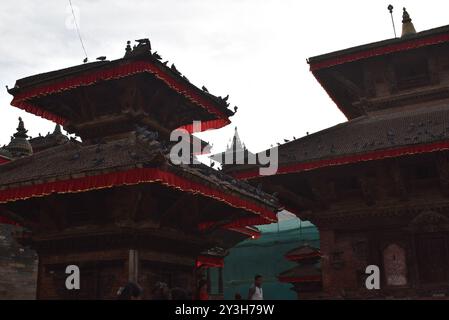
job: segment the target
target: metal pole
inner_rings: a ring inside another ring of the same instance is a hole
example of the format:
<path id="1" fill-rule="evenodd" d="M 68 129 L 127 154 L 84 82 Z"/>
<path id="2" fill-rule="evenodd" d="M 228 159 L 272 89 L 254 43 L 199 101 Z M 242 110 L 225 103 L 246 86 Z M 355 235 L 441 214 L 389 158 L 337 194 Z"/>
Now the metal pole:
<path id="1" fill-rule="evenodd" d="M 388 7 L 388 9 L 390 13 L 393 27 L 394 33 L 395 38 L 397 38 L 397 36 L 395 26 L 393 15 L 393 11 L 394 7 L 390 4 Z"/>

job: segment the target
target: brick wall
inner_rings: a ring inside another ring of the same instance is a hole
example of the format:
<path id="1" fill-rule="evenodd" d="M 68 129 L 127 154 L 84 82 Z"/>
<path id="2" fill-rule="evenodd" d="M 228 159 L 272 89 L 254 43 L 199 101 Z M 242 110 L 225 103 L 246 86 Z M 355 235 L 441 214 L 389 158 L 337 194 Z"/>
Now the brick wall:
<path id="1" fill-rule="evenodd" d="M 34 251 L 20 246 L 12 237 L 11 233 L 14 229 L 19 228 L 10 225 L 0 224 L 0 300 L 19 299 L 35 299 L 36 295 L 37 261 L 37 256 Z"/>

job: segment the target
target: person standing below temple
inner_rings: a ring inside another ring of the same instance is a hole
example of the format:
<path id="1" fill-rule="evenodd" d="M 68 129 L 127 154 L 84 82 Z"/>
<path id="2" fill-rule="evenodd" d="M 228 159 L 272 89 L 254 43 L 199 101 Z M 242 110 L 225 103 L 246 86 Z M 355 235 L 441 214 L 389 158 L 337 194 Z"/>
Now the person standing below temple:
<path id="1" fill-rule="evenodd" d="M 207 281 L 205 280 L 200 280 L 198 286 L 197 291 L 195 295 L 195 299 L 198 300 L 209 300 L 208 288 Z"/>
<path id="2" fill-rule="evenodd" d="M 249 300 L 263 300 L 262 280 L 262 276 L 260 275 L 256 275 L 254 279 L 254 283 L 249 290 L 248 299 Z"/>

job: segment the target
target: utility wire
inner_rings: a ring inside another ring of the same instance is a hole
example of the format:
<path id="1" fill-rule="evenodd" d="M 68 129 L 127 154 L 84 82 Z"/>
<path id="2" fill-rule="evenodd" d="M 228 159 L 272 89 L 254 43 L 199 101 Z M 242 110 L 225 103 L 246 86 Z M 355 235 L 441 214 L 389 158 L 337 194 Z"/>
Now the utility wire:
<path id="1" fill-rule="evenodd" d="M 74 22 L 79 39 L 87 62 L 88 56 L 82 37 L 79 28 L 76 18 L 76 16 L 73 8 L 72 1 L 70 0 L 68 0 L 71 10 L 73 16 Z"/>

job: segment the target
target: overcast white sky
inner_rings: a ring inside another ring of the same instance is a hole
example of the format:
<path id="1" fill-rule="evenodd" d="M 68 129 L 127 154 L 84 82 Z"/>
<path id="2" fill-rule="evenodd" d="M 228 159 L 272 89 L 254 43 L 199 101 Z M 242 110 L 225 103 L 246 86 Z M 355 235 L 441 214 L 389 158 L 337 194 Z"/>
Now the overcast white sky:
<path id="1" fill-rule="evenodd" d="M 407 8 L 418 31 L 449 24 L 449 2 L 433 0 L 386 1 L 372 0 L 342 1 L 258 0 L 72 0 L 73 5 L 79 9 L 80 26 L 90 60 L 102 55 L 114 59 L 123 57 L 126 41 L 146 37 L 150 38 L 153 49 L 171 62 L 197 86 L 205 85 L 214 94 L 224 96 L 229 94 L 231 104 L 240 107 L 237 115 L 232 118 L 233 125 L 207 134 L 208 140 L 214 143 L 214 151 L 221 151 L 232 136 L 234 125 L 238 126 L 241 137 L 252 151 L 258 151 L 286 138 L 299 137 L 344 121 L 344 117 L 310 73 L 306 61 L 308 57 L 392 37 L 393 33 L 387 6 L 391 2 L 395 7 L 395 23 L 400 35 L 402 6 Z M 54 124 L 10 106 L 11 97 L 5 89 L 5 85 L 13 86 L 16 79 L 35 74 L 80 64 L 84 57 L 76 32 L 70 28 L 70 13 L 67 0 L 34 1 L 30 0 L 2 0 L 0 6 L 0 145 L 8 143 L 17 125 L 17 117 L 22 116 L 31 135 L 44 134 L 53 129 Z"/>

